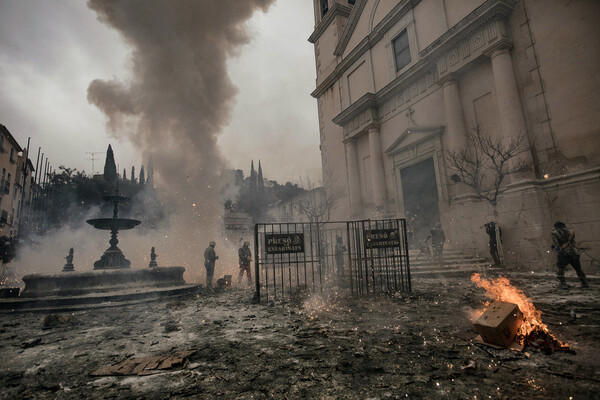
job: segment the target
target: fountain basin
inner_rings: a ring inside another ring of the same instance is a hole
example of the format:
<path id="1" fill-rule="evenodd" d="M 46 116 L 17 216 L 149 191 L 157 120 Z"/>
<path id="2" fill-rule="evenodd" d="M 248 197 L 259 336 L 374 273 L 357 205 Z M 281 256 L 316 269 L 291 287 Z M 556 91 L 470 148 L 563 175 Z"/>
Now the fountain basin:
<path id="1" fill-rule="evenodd" d="M 184 285 L 183 274 L 186 268 L 178 266 L 170 267 L 157 267 L 135 270 L 129 269 L 107 270 L 83 272 L 65 272 L 57 274 L 33 274 L 27 275 L 22 278 L 25 283 L 25 287 L 20 297 L 73 296 L 94 293 L 103 293 L 136 288 L 154 288 Z"/>
<path id="2" fill-rule="evenodd" d="M 89 224 L 93 226 L 97 229 L 106 230 L 128 230 L 133 228 L 142 222 L 137 220 L 132 219 L 114 218 L 100 218 L 98 219 L 92 219 L 85 221 Z"/>

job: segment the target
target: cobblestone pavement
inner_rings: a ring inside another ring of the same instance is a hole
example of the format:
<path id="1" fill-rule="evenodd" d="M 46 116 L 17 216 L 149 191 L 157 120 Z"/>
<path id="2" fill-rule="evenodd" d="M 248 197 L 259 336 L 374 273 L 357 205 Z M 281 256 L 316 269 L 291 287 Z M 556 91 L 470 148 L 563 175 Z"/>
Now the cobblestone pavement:
<path id="1" fill-rule="evenodd" d="M 494 349 L 474 342 L 475 335 L 464 311 L 469 308 L 477 308 L 485 298 L 483 290 L 476 287 L 467 278 L 427 279 L 414 280 L 412 295 L 354 299 L 342 296 L 312 296 L 295 303 L 251 304 L 251 290 L 235 289 L 218 294 L 146 302 L 72 312 L 43 330 L 44 313 L 0 313 L 0 398 L 65 399 L 161 399 L 165 398 L 282 399 L 385 399 L 389 398 L 508 399 L 591 399 L 600 394 L 600 361 L 598 283 L 586 291 L 575 286 L 569 291 L 559 291 L 554 280 L 526 275 L 516 275 L 510 280 L 525 292 L 543 312 L 543 320 L 558 338 L 570 344 L 575 353 L 559 352 L 548 355 L 527 348 L 522 352 Z M 184 350 L 195 350 L 185 369 L 146 376 L 91 376 L 98 368 L 116 363 L 128 356 L 161 356 Z"/>

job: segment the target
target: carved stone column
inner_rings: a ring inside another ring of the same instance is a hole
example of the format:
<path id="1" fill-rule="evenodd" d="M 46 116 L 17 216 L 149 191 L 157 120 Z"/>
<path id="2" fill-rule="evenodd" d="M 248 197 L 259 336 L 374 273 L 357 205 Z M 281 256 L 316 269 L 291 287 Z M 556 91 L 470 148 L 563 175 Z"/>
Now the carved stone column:
<path id="1" fill-rule="evenodd" d="M 385 173 L 383 163 L 383 155 L 381 147 L 380 132 L 379 126 L 374 125 L 369 127 L 368 132 L 370 155 L 370 162 L 371 166 L 373 195 L 374 204 L 377 210 L 382 212 L 386 212 L 386 205 L 387 203 L 386 198 Z"/>
<path id="2" fill-rule="evenodd" d="M 442 83 L 443 87 L 443 91 L 446 119 L 446 131 L 447 139 L 446 143 L 448 146 L 449 150 L 455 150 L 466 147 L 466 134 L 467 134 L 462 103 L 458 83 L 454 76 L 451 75 Z"/>
<path id="3" fill-rule="evenodd" d="M 509 48 L 505 46 L 493 50 L 490 54 L 492 68 L 499 114 L 502 128 L 502 136 L 505 138 L 515 138 L 520 134 L 524 136 L 525 140 L 522 146 L 529 146 L 525 122 L 516 80 Z M 529 151 L 521 154 L 516 158 L 509 161 L 509 163 L 514 164 L 520 161 L 527 161 L 531 162 L 531 156 Z"/>
<path id="4" fill-rule="evenodd" d="M 350 139 L 345 142 L 345 151 L 348 179 L 348 184 L 351 218 L 356 219 L 362 216 L 361 192 L 359 172 L 358 166 L 357 147 L 356 140 Z"/>

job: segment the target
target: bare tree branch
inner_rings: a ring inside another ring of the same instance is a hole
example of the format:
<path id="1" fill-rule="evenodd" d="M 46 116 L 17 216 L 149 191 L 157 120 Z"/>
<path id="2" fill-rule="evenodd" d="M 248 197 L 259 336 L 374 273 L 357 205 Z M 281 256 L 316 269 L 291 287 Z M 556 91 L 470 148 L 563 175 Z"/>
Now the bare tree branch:
<path id="1" fill-rule="evenodd" d="M 318 185 L 313 184 L 307 177 L 305 186 L 301 181 L 301 184 L 308 192 L 302 195 L 298 202 L 299 210 L 306 215 L 311 222 L 321 222 L 328 221 L 331 216 L 331 212 L 338 200 L 345 196 L 345 188 L 336 181 L 332 171 L 329 169 L 324 172 L 323 177 L 319 180 Z"/>
<path id="2" fill-rule="evenodd" d="M 530 161 L 514 160 L 517 156 L 528 151 L 525 138 L 522 134 L 516 136 L 495 138 L 483 134 L 480 126 L 476 125 L 471 133 L 467 134 L 467 147 L 452 151 L 447 155 L 451 170 L 455 173 L 450 177 L 456 183 L 460 182 L 474 189 L 479 198 L 486 200 L 492 205 L 495 215 L 499 195 L 505 177 L 531 167 Z"/>

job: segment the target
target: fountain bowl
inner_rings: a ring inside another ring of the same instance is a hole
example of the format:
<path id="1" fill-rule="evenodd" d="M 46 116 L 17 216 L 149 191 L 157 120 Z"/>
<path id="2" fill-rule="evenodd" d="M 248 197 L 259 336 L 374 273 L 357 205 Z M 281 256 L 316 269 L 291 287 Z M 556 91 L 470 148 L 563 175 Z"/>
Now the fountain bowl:
<path id="1" fill-rule="evenodd" d="M 116 218 L 99 218 L 97 219 L 92 219 L 85 221 L 89 224 L 93 226 L 97 229 L 106 230 L 114 230 L 112 229 L 121 230 L 128 230 L 133 228 L 142 222 L 137 220 L 132 219 Z"/>

